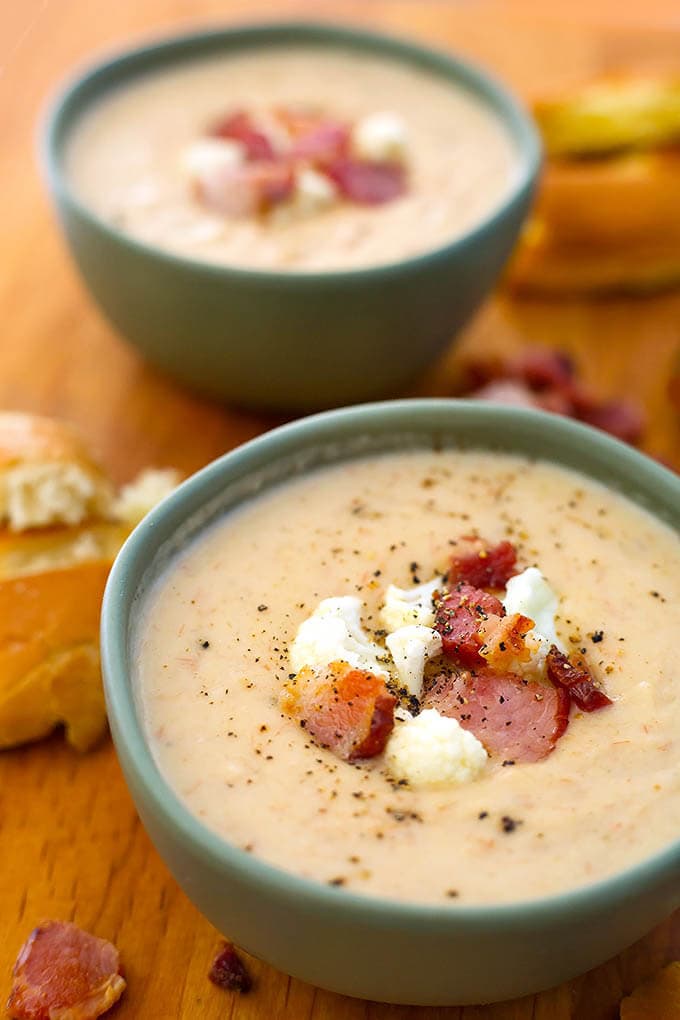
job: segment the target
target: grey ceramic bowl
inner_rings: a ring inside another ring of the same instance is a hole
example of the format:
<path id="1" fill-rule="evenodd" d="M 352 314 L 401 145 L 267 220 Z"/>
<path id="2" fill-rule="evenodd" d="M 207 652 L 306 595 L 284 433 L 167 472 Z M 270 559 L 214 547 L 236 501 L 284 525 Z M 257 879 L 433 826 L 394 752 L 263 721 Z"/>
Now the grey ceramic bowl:
<path id="1" fill-rule="evenodd" d="M 479 69 L 452 56 L 379 35 L 328 25 L 283 23 L 191 34 L 128 51 L 83 73 L 55 100 L 44 130 L 43 151 L 48 183 L 70 248 L 89 289 L 109 321 L 150 360 L 175 377 L 204 392 L 241 404 L 277 409 L 313 409 L 393 394 L 420 373 L 443 349 L 491 289 L 513 247 L 528 208 L 539 164 L 539 144 L 532 122 L 506 90 Z M 362 270 L 315 273 L 254 271 L 226 268 L 172 254 L 133 239 L 90 211 L 71 190 L 64 169 L 64 147 L 80 114 L 107 91 L 142 74 L 205 55 L 292 44 L 343 47 L 381 55 L 427 71 L 468 90 L 493 109 L 516 143 L 519 170 L 508 196 L 472 230 L 443 247 L 404 261 Z"/>
<path id="2" fill-rule="evenodd" d="M 680 905 L 680 842 L 613 878 L 551 898 L 500 906 L 420 906 L 361 896 L 288 874 L 225 842 L 190 814 L 160 773 L 151 755 L 136 700 L 130 642 L 144 592 L 173 554 L 219 514 L 269 486 L 312 467 L 373 451 L 448 445 L 509 450 L 543 458 L 578 469 L 623 492 L 680 529 L 680 479 L 661 466 L 606 435 L 554 415 L 472 402 L 424 400 L 381 403 L 326 413 L 277 429 L 224 456 L 188 480 L 144 520 L 127 542 L 113 568 L 104 599 L 102 634 L 103 665 L 110 723 L 122 768 L 142 819 L 156 847 L 185 892 L 215 926 L 247 950 L 293 976 L 345 994 L 399 1003 L 442 1004 L 490 1002 L 527 994 L 563 981 L 619 952 Z"/>

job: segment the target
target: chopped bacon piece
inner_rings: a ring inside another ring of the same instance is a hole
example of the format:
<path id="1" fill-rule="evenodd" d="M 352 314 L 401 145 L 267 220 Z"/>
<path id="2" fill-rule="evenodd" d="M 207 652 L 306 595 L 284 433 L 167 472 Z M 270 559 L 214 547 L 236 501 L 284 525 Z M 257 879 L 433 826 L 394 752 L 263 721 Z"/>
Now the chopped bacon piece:
<path id="1" fill-rule="evenodd" d="M 94 1020 L 108 1010 L 121 997 L 126 985 L 120 971 L 118 951 L 111 943 L 85 932 L 72 923 L 57 921 L 46 921 L 33 931 L 19 953 L 13 972 L 13 986 L 7 1005 L 8 1016 L 17 1020 Z"/>
<path id="2" fill-rule="evenodd" d="M 488 665 L 497 671 L 511 669 L 521 663 L 528 663 L 531 658 L 531 652 L 525 643 L 526 634 L 535 626 L 532 619 L 521 614 L 516 613 L 509 616 L 500 617 L 491 615 L 481 623 L 479 630 L 483 642 L 479 652 Z"/>
<path id="3" fill-rule="evenodd" d="M 624 441 L 634 444 L 640 440 L 644 426 L 644 415 L 639 406 L 629 401 L 599 401 L 576 376 L 574 364 L 565 353 L 539 348 L 529 348 L 512 357 L 505 359 L 496 357 L 468 362 L 461 392 L 478 398 L 496 402 L 535 407 L 574 418 L 601 429 Z"/>
<path id="4" fill-rule="evenodd" d="M 448 577 L 449 583 L 463 582 L 476 588 L 487 588 L 502 589 L 516 572 L 516 550 L 510 541 L 504 540 L 491 547 L 481 539 L 471 536 L 465 536 L 457 541 L 451 560 L 451 565 Z"/>
<path id="5" fill-rule="evenodd" d="M 423 708 L 434 708 L 444 715 L 457 720 L 461 726 L 474 734 L 484 745 L 490 755 L 499 757 L 508 762 L 535 762 L 547 756 L 568 727 L 570 700 L 568 691 L 530 680 L 512 672 L 500 673 L 482 670 L 472 674 L 466 671 L 446 671 L 430 683 L 424 695 Z"/>
<path id="6" fill-rule="evenodd" d="M 208 134 L 214 137 L 234 140 L 242 144 L 249 160 L 270 160 L 274 158 L 275 154 L 271 141 L 264 132 L 258 129 L 250 115 L 245 111 L 236 111 L 220 119 L 209 129 Z"/>
<path id="7" fill-rule="evenodd" d="M 595 684 L 587 668 L 582 664 L 575 665 L 553 644 L 546 658 L 547 676 L 556 687 L 566 690 L 576 705 L 584 711 L 591 712 L 612 704 L 611 699 L 599 688 Z"/>
<path id="8" fill-rule="evenodd" d="M 385 203 L 398 197 L 406 191 L 406 173 L 402 164 L 394 162 L 371 162 L 348 158 L 340 158 L 329 163 L 324 169 L 344 196 L 359 204 L 372 205 Z"/>
<path id="9" fill-rule="evenodd" d="M 318 108 L 298 106 L 296 107 L 282 106 L 274 109 L 273 113 L 290 137 L 295 140 L 314 131 L 321 124 L 328 120 Z"/>
<path id="10" fill-rule="evenodd" d="M 243 961 L 232 943 L 225 941 L 213 962 L 208 975 L 210 981 L 224 989 L 245 994 L 252 989 L 252 979 Z"/>
<path id="11" fill-rule="evenodd" d="M 381 753 L 394 726 L 394 709 L 397 699 L 388 691 L 383 679 L 370 672 L 354 669 L 344 662 L 333 662 L 322 672 L 305 667 L 285 686 L 282 704 L 285 711 L 298 718 L 312 737 L 322 746 L 328 748 L 340 758 L 349 761 L 373 757 Z"/>
<path id="12" fill-rule="evenodd" d="M 281 164 L 262 162 L 249 168 L 251 179 L 259 200 L 259 211 L 265 211 L 289 197 L 294 188 L 294 176 L 290 167 Z"/>
<path id="13" fill-rule="evenodd" d="M 291 153 L 292 158 L 306 160 L 322 166 L 331 162 L 345 155 L 348 149 L 350 137 L 349 129 L 345 125 L 330 121 L 318 123 L 313 129 L 297 138 L 292 148 Z"/>
<path id="14" fill-rule="evenodd" d="M 479 651 L 484 641 L 481 629 L 482 625 L 491 617 L 499 618 L 505 615 L 505 609 L 498 598 L 469 584 L 459 583 L 452 591 L 445 593 L 436 606 L 435 621 L 435 628 L 442 637 L 442 651 L 445 656 L 458 660 L 462 665 L 473 666 L 483 664 L 484 660 Z"/>
<path id="15" fill-rule="evenodd" d="M 513 375 L 517 378 L 524 380 L 535 393 L 547 389 L 569 387 L 575 376 L 575 367 L 571 358 L 565 352 L 541 348 L 527 348 L 517 356 L 511 364 Z"/>
<path id="16" fill-rule="evenodd" d="M 349 125 L 325 116 L 321 112 L 313 110 L 295 109 L 284 107 L 274 111 L 275 115 L 291 139 L 292 145 L 289 155 L 292 159 L 309 161 L 318 165 L 326 163 L 343 156 L 348 152 L 351 134 Z"/>

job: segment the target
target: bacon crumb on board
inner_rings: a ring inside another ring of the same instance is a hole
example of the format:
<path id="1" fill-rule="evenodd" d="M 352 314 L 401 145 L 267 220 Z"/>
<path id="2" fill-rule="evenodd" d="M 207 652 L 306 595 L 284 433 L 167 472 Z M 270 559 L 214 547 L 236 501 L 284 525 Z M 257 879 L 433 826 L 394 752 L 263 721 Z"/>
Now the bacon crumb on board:
<path id="1" fill-rule="evenodd" d="M 482 742 L 489 753 L 513 762 L 536 762 L 547 756 L 565 731 L 569 720 L 570 698 L 564 690 L 526 678 L 512 672 L 501 673 L 484 670 L 475 672 L 451 670 L 444 672 L 428 684 L 423 701 L 423 708 L 435 708 L 443 715 L 457 720 L 461 726 L 471 732 Z"/>
<path id="2" fill-rule="evenodd" d="M 552 645 L 546 658 L 546 665 L 548 677 L 554 685 L 567 691 L 571 699 L 578 707 L 587 712 L 592 712 L 612 704 L 611 700 L 594 682 L 587 668 L 582 664 L 573 664 L 556 646 Z"/>
<path id="3" fill-rule="evenodd" d="M 641 438 L 645 423 L 644 416 L 639 406 L 629 400 L 604 401 L 596 398 L 577 376 L 575 365 L 564 352 L 541 348 L 528 348 L 509 359 L 496 357 L 471 360 L 465 367 L 465 376 L 460 391 L 462 395 L 476 397 L 494 402 L 533 407 L 571 417 L 605 431 L 626 442 L 636 444 Z"/>
<path id="4" fill-rule="evenodd" d="M 252 989 L 252 979 L 243 961 L 232 942 L 224 941 L 213 962 L 208 975 L 209 980 L 221 988 L 245 994 Z"/>
<path id="5" fill-rule="evenodd" d="M 118 950 L 114 945 L 83 930 L 70 922 L 46 921 L 33 930 L 18 955 L 13 972 L 13 984 L 7 1005 L 7 1015 L 14 1020 L 93 1020 L 109 1010 L 118 1000 L 127 986 L 120 969 Z"/>
<path id="6" fill-rule="evenodd" d="M 383 679 L 370 672 L 354 669 L 344 662 L 333 662 L 323 672 L 305 666 L 284 688 L 282 706 L 286 712 L 299 719 L 314 740 L 344 760 L 351 761 L 373 757 L 381 753 L 394 726 L 394 710 L 397 700 L 388 690 Z"/>

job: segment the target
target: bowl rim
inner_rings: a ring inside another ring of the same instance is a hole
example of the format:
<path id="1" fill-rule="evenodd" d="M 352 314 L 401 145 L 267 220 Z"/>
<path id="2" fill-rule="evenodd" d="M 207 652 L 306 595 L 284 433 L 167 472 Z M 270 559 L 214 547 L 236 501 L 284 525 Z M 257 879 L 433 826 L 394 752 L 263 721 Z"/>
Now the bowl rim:
<path id="1" fill-rule="evenodd" d="M 614 464 L 616 476 L 634 482 L 646 495 L 660 485 L 671 505 L 680 506 L 680 478 L 664 466 L 622 442 L 591 427 L 547 412 L 488 404 L 482 401 L 425 398 L 378 402 L 323 412 L 276 428 L 229 451 L 187 479 L 139 524 L 122 548 L 111 570 L 102 605 L 101 645 L 105 692 L 117 752 L 146 801 L 183 842 L 218 870 L 227 871 L 242 883 L 256 884 L 263 893 L 308 901 L 346 918 L 362 914 L 362 921 L 385 927 L 403 926 L 445 930 L 463 923 L 480 930 L 491 924 L 509 930 L 571 911 L 591 911 L 634 896 L 671 871 L 680 872 L 680 838 L 637 863 L 597 881 L 543 897 L 493 904 L 427 903 L 393 900 L 384 896 L 334 889 L 321 881 L 301 877 L 240 848 L 204 824 L 181 800 L 155 762 L 136 707 L 131 671 L 128 667 L 130 613 L 138 589 L 129 579 L 138 573 L 140 580 L 163 544 L 162 523 L 169 518 L 173 529 L 197 513 L 200 497 L 233 472 L 238 479 L 247 473 L 248 462 L 260 458 L 258 468 L 284 453 L 304 449 L 309 436 L 330 441 L 339 428 L 359 435 L 377 421 L 399 422 L 404 431 L 433 436 L 435 430 L 427 424 L 427 415 L 441 416 L 442 432 L 490 421 L 502 428 L 515 426 L 527 433 L 537 429 L 562 442 L 589 446 L 602 462 Z M 474 449 L 493 449 L 489 442 L 464 444 Z M 569 462 L 538 456 L 563 466 Z M 646 507 L 649 512 L 663 521 L 664 515 Z M 665 501 L 657 494 L 657 507 Z M 418 430 L 417 418 L 426 423 Z"/>
<path id="2" fill-rule="evenodd" d="M 67 209 L 120 245 L 141 256 L 154 257 L 175 268 L 205 272 L 213 276 L 303 285 L 326 281 L 351 282 L 360 277 L 378 281 L 416 269 L 425 269 L 466 247 L 495 226 L 498 220 L 534 189 L 542 161 L 542 147 L 536 126 L 520 100 L 495 76 L 478 63 L 448 51 L 393 34 L 333 21 L 286 19 L 241 22 L 169 34 L 140 41 L 134 46 L 120 48 L 82 66 L 65 79 L 46 105 L 38 129 L 38 158 L 49 192 L 58 207 Z M 518 166 L 508 190 L 488 212 L 463 233 L 442 244 L 404 258 L 355 268 L 322 270 L 249 268 L 192 257 L 142 240 L 112 224 L 83 201 L 69 183 L 63 157 L 65 143 L 83 110 L 112 88 L 130 80 L 158 60 L 161 67 L 201 53 L 219 52 L 220 44 L 226 44 L 227 53 L 273 42 L 277 45 L 334 45 L 381 55 L 400 63 L 421 67 L 463 87 L 492 108 L 510 134 L 518 156 Z M 95 87 L 95 95 L 87 96 L 88 89 Z"/>

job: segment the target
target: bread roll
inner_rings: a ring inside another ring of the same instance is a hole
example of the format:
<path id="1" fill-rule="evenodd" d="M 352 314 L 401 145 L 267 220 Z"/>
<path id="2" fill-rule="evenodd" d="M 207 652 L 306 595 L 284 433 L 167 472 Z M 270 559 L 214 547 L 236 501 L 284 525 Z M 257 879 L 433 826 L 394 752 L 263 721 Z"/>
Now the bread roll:
<path id="1" fill-rule="evenodd" d="M 19 536 L 0 533 L 0 747 L 10 747 L 45 736 L 62 723 L 69 743 L 81 751 L 94 745 L 107 727 L 99 664 L 99 625 L 101 601 L 110 566 L 128 530 L 120 525 L 104 524 L 92 529 L 57 529 L 48 534 Z"/>
<path id="2" fill-rule="evenodd" d="M 680 148 L 668 147 L 671 142 L 680 146 L 680 81 L 622 77 L 593 82 L 571 96 L 537 103 L 534 110 L 549 155 L 541 180 L 533 214 L 509 266 L 505 282 L 517 292 L 554 294 L 652 291 L 680 283 Z"/>
<path id="3" fill-rule="evenodd" d="M 101 601 L 108 573 L 121 544 L 142 516 L 180 480 L 175 471 L 146 471 L 116 498 L 110 480 L 92 458 L 76 433 L 64 423 L 29 415 L 0 413 L 0 749 L 43 738 L 62 723 L 68 742 L 77 749 L 86 750 L 97 741 L 106 729 L 106 715 L 100 675 L 99 628 Z"/>
<path id="4" fill-rule="evenodd" d="M 664 77 L 621 73 L 599 77 L 564 95 L 537 100 L 533 110 L 549 156 L 562 158 L 569 157 L 600 156 L 624 150 L 652 149 L 680 143 L 680 76 Z"/>

